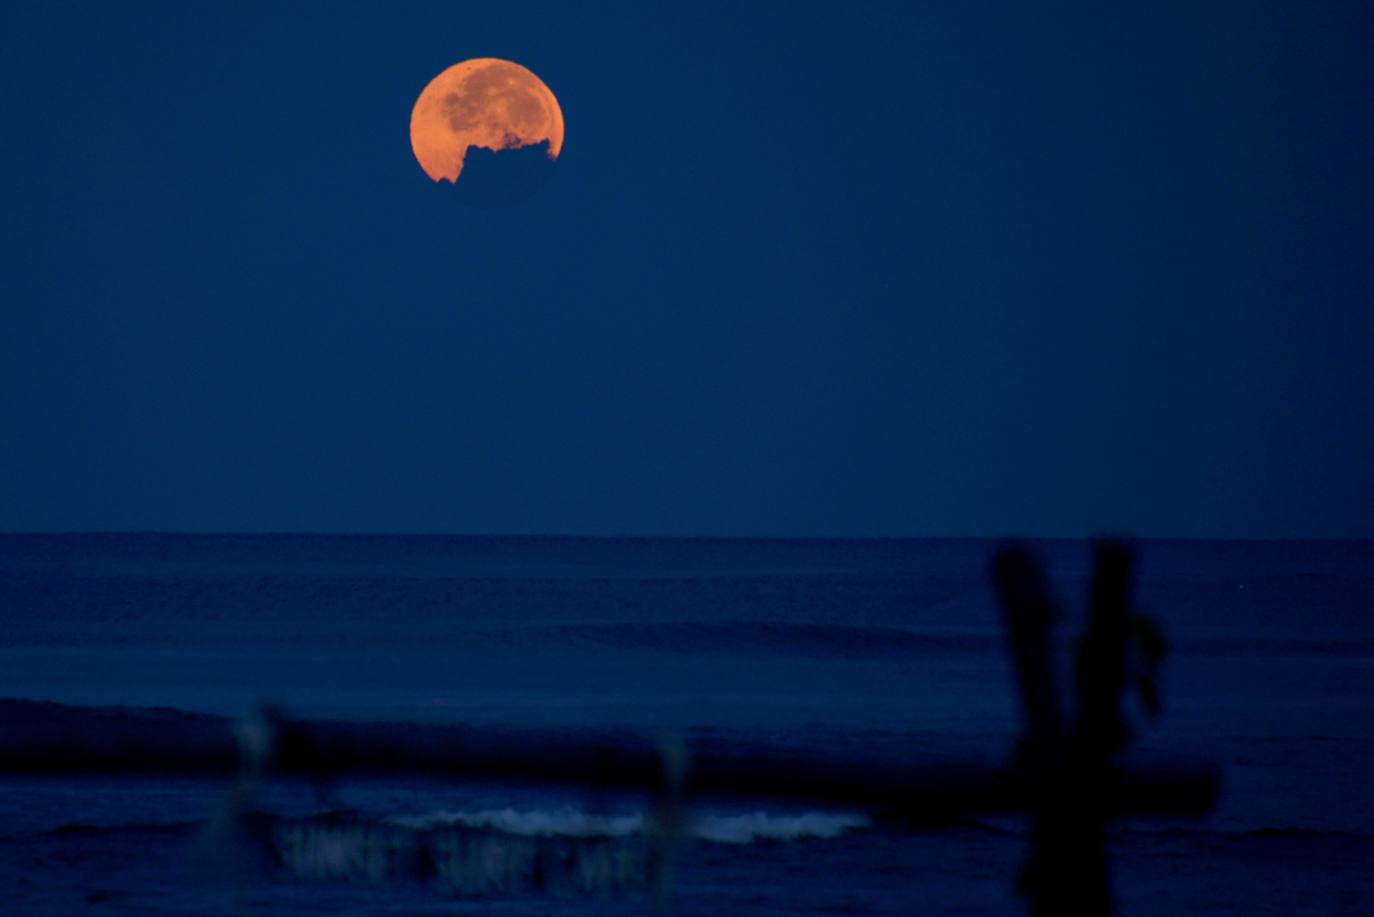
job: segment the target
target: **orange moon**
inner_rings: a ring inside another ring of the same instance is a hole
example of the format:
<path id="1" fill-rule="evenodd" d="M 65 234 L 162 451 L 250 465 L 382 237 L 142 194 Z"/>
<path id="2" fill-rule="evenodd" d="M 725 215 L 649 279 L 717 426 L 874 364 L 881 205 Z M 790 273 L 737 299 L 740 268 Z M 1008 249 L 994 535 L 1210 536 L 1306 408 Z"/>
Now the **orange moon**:
<path id="1" fill-rule="evenodd" d="M 564 124 L 562 112 L 555 96 L 535 74 L 518 64 L 494 58 L 478 58 L 460 62 L 443 71 L 426 86 L 415 103 L 410 119 L 410 138 L 413 152 L 422 169 L 432 180 L 457 182 L 469 146 L 496 151 L 536 145 L 547 141 L 549 159 L 557 159 L 563 146 Z"/>

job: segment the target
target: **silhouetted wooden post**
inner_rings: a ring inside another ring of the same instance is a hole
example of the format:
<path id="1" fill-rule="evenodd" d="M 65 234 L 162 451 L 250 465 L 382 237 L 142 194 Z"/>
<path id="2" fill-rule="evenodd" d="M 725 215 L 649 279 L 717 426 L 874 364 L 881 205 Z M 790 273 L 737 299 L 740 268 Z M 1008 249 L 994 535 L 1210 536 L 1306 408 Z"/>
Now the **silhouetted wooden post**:
<path id="1" fill-rule="evenodd" d="M 993 559 L 993 575 L 1001 603 L 1009 648 L 1027 722 L 1026 733 L 1019 748 L 1020 765 L 1029 785 L 1028 810 L 1031 821 L 1031 850 L 1020 879 L 1021 890 L 1029 900 L 1032 916 L 1056 914 L 1060 897 L 1055 891 L 1064 885 L 1068 864 L 1063 862 L 1061 783 L 1065 753 L 1050 639 L 1051 625 L 1058 612 L 1051 598 L 1041 568 L 1027 548 L 1012 545 L 998 552 Z"/>
<path id="2" fill-rule="evenodd" d="M 1077 797 L 1064 800 L 1070 805 L 1077 803 L 1075 831 L 1069 839 L 1073 858 L 1080 862 L 1080 904 L 1088 909 L 1079 913 L 1108 914 L 1111 909 L 1105 830 L 1116 780 L 1115 755 L 1124 747 L 1128 734 L 1121 712 L 1121 695 L 1125 679 L 1126 647 L 1129 625 L 1129 594 L 1132 559 L 1130 549 L 1120 542 L 1100 541 L 1095 545 L 1090 611 L 1087 629 L 1079 645 L 1076 662 L 1078 716 L 1066 773 L 1069 791 Z"/>
<path id="3" fill-rule="evenodd" d="M 1120 711 L 1129 618 L 1130 549 L 1120 542 L 1102 541 L 1095 545 L 1089 623 L 1078 649 L 1076 664 L 1077 724 L 1067 736 L 1059 715 L 1050 632 L 1056 610 L 1038 563 L 1024 546 L 1009 546 L 996 553 L 993 572 L 1005 619 L 1011 654 L 1027 717 L 1027 734 L 1022 746 L 1024 772 L 1030 784 L 1031 850 L 1021 881 L 1033 915 L 1108 915 L 1111 909 L 1104 831 L 1117 781 L 1112 759 L 1124 742 L 1125 730 Z"/>
<path id="4" fill-rule="evenodd" d="M 1020 546 L 1012 546 L 997 552 L 993 562 L 993 573 L 1001 601 L 1009 645 L 1028 726 L 1023 750 L 1030 765 L 1041 763 L 1041 756 L 1058 751 L 1062 731 L 1049 638 L 1051 625 L 1058 612 L 1050 596 L 1040 567 L 1028 550 Z"/>

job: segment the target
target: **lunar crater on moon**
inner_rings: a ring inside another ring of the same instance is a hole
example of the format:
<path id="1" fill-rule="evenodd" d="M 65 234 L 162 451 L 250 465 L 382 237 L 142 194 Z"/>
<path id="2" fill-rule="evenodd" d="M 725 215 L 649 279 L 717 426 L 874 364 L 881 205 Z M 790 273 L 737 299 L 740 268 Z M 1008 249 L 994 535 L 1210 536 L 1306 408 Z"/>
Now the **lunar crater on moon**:
<path id="1" fill-rule="evenodd" d="M 561 152 L 564 129 L 562 112 L 552 92 L 538 77 L 520 65 L 492 58 L 468 60 L 449 68 L 431 81 L 416 102 L 411 119 L 411 145 L 423 170 L 435 181 L 447 180 L 457 184 L 469 148 L 476 147 L 494 151 L 508 150 L 547 143 L 548 159 L 555 160 Z"/>

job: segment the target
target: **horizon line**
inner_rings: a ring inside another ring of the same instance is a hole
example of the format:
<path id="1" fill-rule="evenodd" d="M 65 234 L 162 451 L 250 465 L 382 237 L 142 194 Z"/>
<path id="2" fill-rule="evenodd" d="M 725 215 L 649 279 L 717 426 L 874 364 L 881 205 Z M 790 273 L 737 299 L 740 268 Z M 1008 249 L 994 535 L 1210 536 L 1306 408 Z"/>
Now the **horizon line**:
<path id="1" fill-rule="evenodd" d="M 993 534 L 792 534 L 629 533 L 547 532 L 454 532 L 375 530 L 257 529 L 92 529 L 0 529 L 0 537 L 163 536 L 220 537 L 328 537 L 349 538 L 370 537 L 487 540 L 682 541 L 981 541 L 1000 542 L 1033 541 L 1089 542 L 1099 540 L 1121 540 L 1129 542 L 1224 542 L 1269 543 L 1374 542 L 1374 536 L 1227 536 L 1205 535 L 1137 535 L 1108 531 L 1085 535 Z"/>

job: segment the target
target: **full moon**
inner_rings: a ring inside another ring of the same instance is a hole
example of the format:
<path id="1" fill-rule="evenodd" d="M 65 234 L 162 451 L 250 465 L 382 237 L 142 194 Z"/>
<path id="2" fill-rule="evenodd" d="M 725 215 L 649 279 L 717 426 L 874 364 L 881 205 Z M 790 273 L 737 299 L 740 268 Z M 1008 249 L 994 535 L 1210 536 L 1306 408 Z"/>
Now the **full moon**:
<path id="1" fill-rule="evenodd" d="M 410 119 L 410 138 L 415 157 L 425 173 L 436 182 L 444 180 L 457 184 L 469 148 L 476 147 L 496 152 L 547 143 L 548 159 L 556 160 L 563 146 L 564 120 L 557 98 L 533 72 L 513 62 L 492 58 L 479 58 L 463 61 L 444 70 L 426 86 L 415 103 Z"/>

